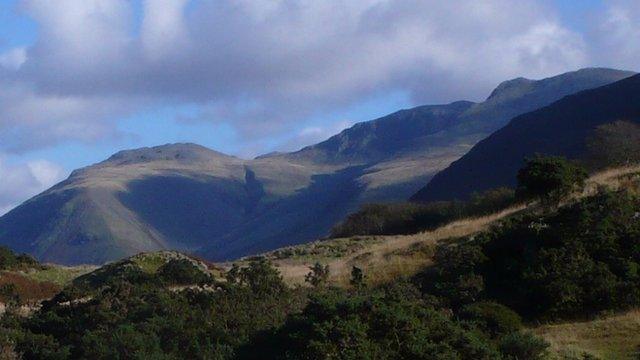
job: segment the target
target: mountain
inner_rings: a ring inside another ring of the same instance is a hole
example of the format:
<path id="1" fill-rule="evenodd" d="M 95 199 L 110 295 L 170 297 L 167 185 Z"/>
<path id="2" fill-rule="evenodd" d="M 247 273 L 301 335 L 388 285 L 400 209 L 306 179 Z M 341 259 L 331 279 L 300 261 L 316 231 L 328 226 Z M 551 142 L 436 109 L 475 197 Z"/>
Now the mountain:
<path id="1" fill-rule="evenodd" d="M 640 74 L 608 85 L 590 90 L 586 90 L 564 98 L 548 106 L 515 118 L 506 126 L 480 142 L 464 156 L 439 173 L 422 189 L 411 198 L 417 201 L 427 201 L 457 199 L 466 199 L 472 193 L 502 186 L 515 186 L 515 175 L 526 157 L 530 157 L 538 153 L 550 155 L 559 155 L 576 159 L 583 158 L 586 154 L 586 141 L 596 127 L 619 120 L 625 120 L 640 123 Z"/>
<path id="2" fill-rule="evenodd" d="M 224 260 L 309 241 L 326 235 L 331 226 L 366 202 L 395 201 L 406 199 L 417 191 L 435 174 L 466 153 L 472 146 L 515 116 L 547 105 L 573 92 L 606 84 L 628 77 L 631 73 L 607 69 L 586 69 L 538 81 L 519 79 L 501 84 L 484 103 L 461 101 L 445 105 L 422 106 L 397 112 L 378 119 L 358 124 L 322 142 L 291 153 L 276 153 L 245 160 L 219 153 L 195 144 L 177 144 L 123 151 L 102 162 L 73 172 L 68 179 L 26 202 L 0 218 L 0 243 L 35 256 L 40 260 L 66 264 L 101 263 L 118 259 L 140 252 L 172 249 L 196 253 L 209 259 Z"/>

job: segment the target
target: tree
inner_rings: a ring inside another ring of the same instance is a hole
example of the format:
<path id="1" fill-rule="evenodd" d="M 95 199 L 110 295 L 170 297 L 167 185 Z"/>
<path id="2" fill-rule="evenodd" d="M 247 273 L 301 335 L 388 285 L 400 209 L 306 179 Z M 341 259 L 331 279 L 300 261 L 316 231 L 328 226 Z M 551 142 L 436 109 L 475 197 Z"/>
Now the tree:
<path id="1" fill-rule="evenodd" d="M 556 205 L 563 199 L 573 192 L 582 190 L 588 175 L 584 168 L 569 161 L 562 157 L 537 155 L 536 157 L 527 160 L 525 165 L 517 174 L 518 185 L 517 192 L 517 196 L 522 199 L 538 199 L 545 205 Z"/>
<path id="2" fill-rule="evenodd" d="M 286 290 L 286 286 L 279 271 L 275 269 L 270 261 L 261 257 L 251 261 L 247 267 L 240 267 L 234 264 L 227 275 L 227 281 L 232 284 L 236 284 L 248 286 L 256 295 L 269 295 L 281 293 Z"/>
<path id="3" fill-rule="evenodd" d="M 310 271 L 305 277 L 305 282 L 309 283 L 314 287 L 321 287 L 325 285 L 328 279 L 329 275 L 329 266 L 327 265 L 324 266 L 317 261 L 314 266 L 310 267 Z"/>
<path id="4" fill-rule="evenodd" d="M 359 289 L 363 288 L 364 286 L 364 275 L 362 269 L 359 268 L 355 266 L 352 267 L 350 283 L 354 288 Z"/>

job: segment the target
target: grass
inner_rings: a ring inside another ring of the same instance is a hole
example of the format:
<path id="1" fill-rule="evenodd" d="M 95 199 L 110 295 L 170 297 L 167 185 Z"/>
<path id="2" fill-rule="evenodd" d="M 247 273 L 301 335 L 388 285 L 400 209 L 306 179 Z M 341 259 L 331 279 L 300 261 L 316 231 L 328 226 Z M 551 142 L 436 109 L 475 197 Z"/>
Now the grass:
<path id="1" fill-rule="evenodd" d="M 70 267 L 54 265 L 45 265 L 42 269 L 30 269 L 25 271 L 21 271 L 20 274 L 30 279 L 41 282 L 49 282 L 60 286 L 64 286 L 70 283 L 74 279 L 96 269 L 94 266 L 82 266 Z"/>
<path id="2" fill-rule="evenodd" d="M 551 352 L 554 359 L 577 359 L 585 353 L 600 359 L 610 360 L 617 359 L 635 359 L 640 353 L 640 310 L 634 310 L 623 314 L 619 314 L 590 321 L 545 325 L 532 329 L 534 333 L 546 339 L 551 345 Z"/>
<path id="3" fill-rule="evenodd" d="M 19 273 L 15 272 L 2 271 L 0 274 L 0 286 L 7 285 L 11 285 L 15 287 L 15 294 L 18 295 L 21 302 L 32 302 L 41 300 L 51 298 L 61 290 L 61 286 L 47 281 L 38 281 L 27 277 Z M 0 296 L 0 302 L 9 300 Z"/>
<path id="4" fill-rule="evenodd" d="M 167 262 L 166 258 L 158 253 L 150 253 L 143 256 L 135 256 L 130 259 L 145 272 L 151 274 L 156 273 L 161 266 Z"/>
<path id="5" fill-rule="evenodd" d="M 362 269 L 368 282 L 375 285 L 389 281 L 395 278 L 412 276 L 432 263 L 433 250 L 438 243 L 461 237 L 472 235 L 486 229 L 496 222 L 528 208 L 524 205 L 517 205 L 490 215 L 454 221 L 437 229 L 410 235 L 364 236 L 325 240 L 276 250 L 265 254 L 281 272 L 285 280 L 290 284 L 304 284 L 304 276 L 309 272 L 309 268 L 316 262 L 329 266 L 331 283 L 341 286 L 348 286 L 352 267 L 356 266 Z M 640 175 L 640 166 L 608 169 L 591 176 L 587 182 L 584 192 L 575 195 L 576 199 L 592 195 L 602 186 L 614 189 L 621 187 L 635 186 Z M 241 265 L 250 259 L 244 259 L 237 262 Z M 228 268 L 230 264 L 221 264 L 223 268 Z"/>

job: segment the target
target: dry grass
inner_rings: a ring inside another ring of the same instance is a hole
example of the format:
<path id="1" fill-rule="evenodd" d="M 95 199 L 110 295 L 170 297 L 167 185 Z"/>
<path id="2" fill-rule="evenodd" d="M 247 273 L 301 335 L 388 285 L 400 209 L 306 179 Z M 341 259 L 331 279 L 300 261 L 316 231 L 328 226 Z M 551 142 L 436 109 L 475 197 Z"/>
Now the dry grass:
<path id="1" fill-rule="evenodd" d="M 266 255 L 272 260 L 287 282 L 291 284 L 304 284 L 304 277 L 309 271 L 309 267 L 318 262 L 328 265 L 330 269 L 330 280 L 333 284 L 347 286 L 349 280 L 352 267 L 356 266 L 364 270 L 367 281 L 371 284 L 380 284 L 396 278 L 414 275 L 425 267 L 430 265 L 433 250 L 438 242 L 453 238 L 470 235 L 486 229 L 491 223 L 524 209 L 525 205 L 518 205 L 488 216 L 459 220 L 434 230 L 411 235 L 377 236 L 358 237 L 342 239 L 334 239 L 293 247 L 289 257 L 283 258 L 282 251 L 273 252 Z M 333 247 L 338 247 L 339 251 L 327 250 Z"/>
<path id="2" fill-rule="evenodd" d="M 545 339 L 551 344 L 551 353 L 558 359 L 567 359 L 576 358 L 585 353 L 604 359 L 631 359 L 639 354 L 640 346 L 640 309 L 625 313 L 587 322 L 578 322 L 540 326 L 532 331 Z"/>
<path id="3" fill-rule="evenodd" d="M 0 272 L 0 286 L 7 285 L 11 285 L 15 286 L 15 290 L 20 299 L 21 302 L 33 303 L 42 300 L 51 298 L 61 290 L 60 286 L 51 282 L 43 282 L 31 279 L 21 274 L 17 273 L 2 271 L 4 272 Z M 7 299 L 0 298 L 0 301 L 7 301 Z"/>
<path id="4" fill-rule="evenodd" d="M 613 189 L 617 189 L 623 186 L 631 185 L 629 182 L 630 178 L 640 176 L 640 166 L 629 166 L 627 167 L 622 167 L 605 170 L 590 177 L 586 184 L 586 187 L 583 196 L 591 195 L 597 191 L 598 186 L 604 186 Z"/>
<path id="5" fill-rule="evenodd" d="M 495 222 L 528 208 L 524 205 L 517 205 L 487 216 L 465 219 L 453 222 L 434 230 L 411 235 L 377 236 L 365 236 L 321 241 L 282 249 L 266 254 L 280 270 L 285 280 L 291 284 L 304 284 L 304 276 L 309 272 L 309 268 L 317 261 L 330 267 L 330 280 L 333 284 L 347 286 L 352 266 L 361 267 L 370 284 L 380 284 L 399 277 L 404 277 L 413 275 L 431 264 L 433 252 L 428 249 L 434 249 L 438 243 L 449 239 L 467 236 L 483 231 Z M 613 189 L 629 185 L 629 179 L 640 174 L 640 165 L 607 170 L 593 175 L 587 182 L 584 192 L 574 197 L 580 198 L 594 194 L 597 189 L 603 186 Z"/>

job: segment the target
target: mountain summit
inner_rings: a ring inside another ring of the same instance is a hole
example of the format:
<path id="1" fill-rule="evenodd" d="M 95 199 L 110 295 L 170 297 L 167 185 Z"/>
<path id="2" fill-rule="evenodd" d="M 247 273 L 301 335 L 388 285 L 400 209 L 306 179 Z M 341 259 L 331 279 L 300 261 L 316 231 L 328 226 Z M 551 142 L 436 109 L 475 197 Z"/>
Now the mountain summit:
<path id="1" fill-rule="evenodd" d="M 422 189 L 413 196 L 413 200 L 426 201 L 466 199 L 473 193 L 503 186 L 514 186 L 516 182 L 515 174 L 524 163 L 524 159 L 538 154 L 557 155 L 575 159 L 585 158 L 586 152 L 586 140 L 598 126 L 622 120 L 640 123 L 640 74 L 605 86 L 580 92 L 564 98 L 548 106 L 515 118 L 507 125 L 479 143 L 465 155 L 438 174 Z"/>
<path id="2" fill-rule="evenodd" d="M 404 200 L 421 188 L 435 174 L 462 156 L 479 141 L 508 122 L 513 117 L 548 105 L 575 92 L 600 86 L 628 77 L 631 73 L 607 69 L 587 69 L 537 81 L 518 79 L 500 85 L 484 103 L 461 101 L 445 105 L 428 105 L 400 111 L 378 119 L 358 124 L 322 142 L 291 153 L 278 153 L 247 160 L 225 155 L 195 144 L 172 144 L 119 152 L 103 162 L 74 171 L 68 179 L 26 202 L 0 218 L 0 244 L 35 255 L 39 260 L 68 264 L 107 262 L 145 251 L 172 249 L 197 253 L 209 259 L 228 259 L 312 240 L 325 235 L 332 226 L 365 202 Z"/>

